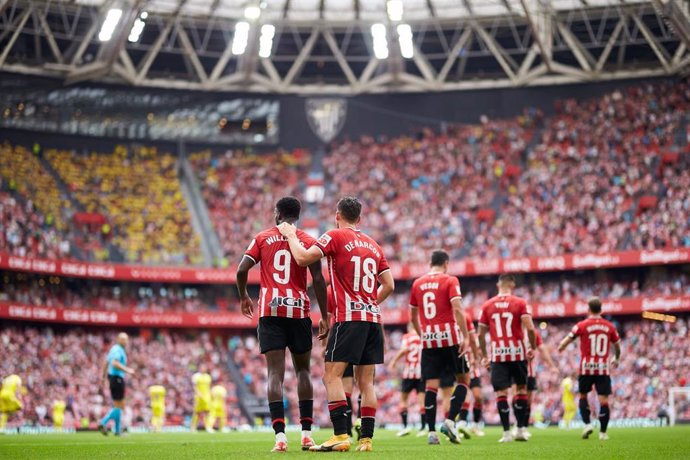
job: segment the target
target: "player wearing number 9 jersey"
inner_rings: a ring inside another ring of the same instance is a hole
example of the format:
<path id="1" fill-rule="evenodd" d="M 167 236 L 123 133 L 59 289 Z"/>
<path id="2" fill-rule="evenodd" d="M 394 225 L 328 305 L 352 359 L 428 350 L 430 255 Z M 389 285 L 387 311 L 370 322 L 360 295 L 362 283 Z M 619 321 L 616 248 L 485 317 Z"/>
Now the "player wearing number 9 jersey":
<path id="1" fill-rule="evenodd" d="M 349 363 L 354 364 L 357 383 L 362 395 L 361 420 L 361 436 L 357 451 L 371 451 L 377 401 L 374 386 L 374 366 L 383 362 L 384 352 L 384 341 L 380 305 L 394 290 L 394 281 L 384 254 L 379 245 L 371 238 L 357 229 L 360 219 L 362 205 L 356 197 L 344 197 L 337 204 L 335 219 L 337 228 L 322 235 L 314 246 L 308 249 L 301 244 L 294 226 L 286 224 L 279 225 L 280 232 L 287 237 L 292 254 L 299 265 L 305 266 L 327 256 L 335 303 L 335 324 L 328 340 L 324 377 L 329 403 L 329 410 L 334 429 L 334 436 L 324 443 L 311 449 L 317 451 L 346 451 L 351 447 L 347 432 L 347 403 L 342 381 L 343 374 Z"/>
<path id="2" fill-rule="evenodd" d="M 583 439 L 587 439 L 593 432 L 590 418 L 591 414 L 586 395 L 595 387 L 600 401 L 600 410 L 599 414 L 600 426 L 600 440 L 608 440 L 607 428 L 610 417 L 610 412 L 608 396 L 612 393 L 610 374 L 610 368 L 618 362 L 621 352 L 619 335 L 614 325 L 601 317 L 602 304 L 600 298 L 594 297 L 588 301 L 589 310 L 590 314 L 588 318 L 575 325 L 570 333 L 560 342 L 558 350 L 563 351 L 567 346 L 580 337 L 580 374 L 578 380 L 578 384 L 580 396 L 579 403 L 580 412 L 585 426 L 582 435 Z M 611 345 L 614 349 L 614 360 L 610 360 Z"/>
<path id="3" fill-rule="evenodd" d="M 526 432 L 528 412 L 527 379 L 528 375 L 527 361 L 533 358 L 536 347 L 536 335 L 530 312 L 525 300 L 512 294 L 516 283 L 513 275 L 505 274 L 500 276 L 497 284 L 498 295 L 490 299 L 482 306 L 479 321 L 479 340 L 484 363 L 488 365 L 486 342 L 486 332 L 490 333 L 491 347 L 490 359 L 491 363 L 491 381 L 497 396 L 497 406 L 504 433 L 499 442 L 509 442 L 513 440 L 510 430 L 510 407 L 508 403 L 508 390 L 515 383 L 516 389 L 513 401 L 513 409 L 518 429 L 514 440 L 527 441 L 528 437 Z M 528 348 L 523 342 L 523 328 L 527 332 Z"/>
<path id="4" fill-rule="evenodd" d="M 309 315 L 310 303 L 307 293 L 307 269 L 299 266 L 292 256 L 287 241 L 275 226 L 256 235 L 247 249 L 237 271 L 237 283 L 243 315 L 253 318 L 253 304 L 247 292 L 248 271 L 256 264 L 260 262 L 261 276 L 259 302 L 259 314 L 258 335 L 261 352 L 266 358 L 268 370 L 268 387 L 267 392 L 272 423 L 276 436 L 276 441 L 273 451 L 283 452 L 287 450 L 283 398 L 283 384 L 285 368 L 285 349 L 289 347 L 298 380 L 298 391 L 300 415 L 302 427 L 302 448 L 307 449 L 314 444 L 311 438 L 311 427 L 313 419 L 313 391 L 310 372 L 310 358 L 312 346 L 312 323 Z M 321 268 L 321 264 L 318 260 L 309 265 L 314 288 L 321 312 L 320 337 L 328 333 L 326 287 Z M 295 197 L 284 197 L 277 202 L 274 214 L 276 225 L 286 222 L 293 223 L 300 218 L 301 204 Z M 316 241 L 301 230 L 298 235 L 299 244 L 309 248 Z"/>

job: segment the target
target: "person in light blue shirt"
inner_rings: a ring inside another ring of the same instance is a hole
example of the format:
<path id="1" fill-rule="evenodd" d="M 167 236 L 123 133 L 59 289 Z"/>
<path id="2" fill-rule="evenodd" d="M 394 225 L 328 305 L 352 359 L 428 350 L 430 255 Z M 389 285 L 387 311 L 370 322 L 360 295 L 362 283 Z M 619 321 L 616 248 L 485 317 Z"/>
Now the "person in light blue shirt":
<path id="1" fill-rule="evenodd" d="M 111 420 L 114 421 L 114 431 L 116 436 L 121 435 L 121 419 L 124 408 L 125 384 L 124 378 L 128 374 L 134 374 L 134 369 L 127 367 L 127 360 L 126 347 L 128 343 L 128 335 L 123 332 L 117 335 L 117 342 L 112 346 L 107 355 L 103 368 L 103 385 L 108 382 L 113 404 L 111 409 L 100 422 L 98 428 L 102 434 L 108 435 L 108 424 Z"/>

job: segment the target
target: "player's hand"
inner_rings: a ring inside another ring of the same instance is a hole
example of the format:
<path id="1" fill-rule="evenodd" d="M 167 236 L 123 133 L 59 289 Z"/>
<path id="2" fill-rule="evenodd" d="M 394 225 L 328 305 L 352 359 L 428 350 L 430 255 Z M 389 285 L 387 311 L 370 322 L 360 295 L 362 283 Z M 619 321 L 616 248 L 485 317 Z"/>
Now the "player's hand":
<path id="1" fill-rule="evenodd" d="M 481 359 L 481 364 L 483 368 L 489 369 L 490 365 L 490 362 L 488 358 L 484 356 Z"/>
<path id="2" fill-rule="evenodd" d="M 124 371 L 128 374 L 133 375 L 135 374 L 135 370 L 134 369 L 130 367 L 131 368 L 128 368 Z"/>
<path id="3" fill-rule="evenodd" d="M 322 318 L 319 322 L 319 332 L 317 338 L 320 340 L 325 340 L 328 336 L 330 328 L 327 320 Z"/>
<path id="4" fill-rule="evenodd" d="M 613 358 L 610 363 L 612 369 L 616 369 L 618 367 L 619 361 L 615 358 Z"/>
<path id="5" fill-rule="evenodd" d="M 244 297 L 240 299 L 240 301 L 241 311 L 244 316 L 250 319 L 254 318 L 253 317 L 253 313 L 254 309 L 252 300 L 248 297 Z"/>
<path id="6" fill-rule="evenodd" d="M 528 361 L 532 361 L 533 360 L 535 356 L 535 352 L 533 349 L 529 349 L 527 352 L 527 357 Z"/>
<path id="7" fill-rule="evenodd" d="M 467 354 L 470 350 L 470 343 L 469 338 L 464 338 L 463 342 L 461 346 L 458 351 L 458 356 L 462 357 L 463 356 Z"/>
<path id="8" fill-rule="evenodd" d="M 279 230 L 282 235 L 288 238 L 296 236 L 296 229 L 295 225 L 285 222 L 284 222 L 277 226 Z"/>

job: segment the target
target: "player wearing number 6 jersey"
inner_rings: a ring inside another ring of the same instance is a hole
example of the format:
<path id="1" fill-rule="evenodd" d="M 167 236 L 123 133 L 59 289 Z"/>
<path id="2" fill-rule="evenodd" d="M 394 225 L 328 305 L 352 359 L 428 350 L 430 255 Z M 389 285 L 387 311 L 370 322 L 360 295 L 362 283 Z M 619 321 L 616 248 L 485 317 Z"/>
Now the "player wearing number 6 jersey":
<path id="1" fill-rule="evenodd" d="M 331 419 L 334 429 L 334 436 L 324 443 L 311 449 L 315 451 L 346 451 L 351 447 L 347 432 L 347 403 L 342 381 L 343 374 L 349 363 L 355 364 L 355 377 L 362 396 L 361 419 L 361 435 L 357 451 L 371 451 L 377 401 L 374 386 L 374 366 L 383 362 L 384 352 L 384 341 L 380 305 L 394 290 L 394 281 L 385 257 L 380 247 L 374 240 L 357 229 L 361 213 L 361 203 L 355 197 L 344 197 L 338 203 L 335 218 L 337 228 L 322 235 L 314 246 L 307 249 L 301 244 L 295 226 L 283 223 L 279 227 L 281 233 L 287 237 L 292 254 L 300 266 L 306 266 L 327 256 L 336 306 L 335 313 L 335 324 L 328 340 L 325 371 L 323 380 L 327 391 Z"/>
<path id="2" fill-rule="evenodd" d="M 311 427 L 313 419 L 313 391 L 310 372 L 310 360 L 312 345 L 312 323 L 309 315 L 310 301 L 307 295 L 307 269 L 300 267 L 292 257 L 287 241 L 275 226 L 256 235 L 250 244 L 237 270 L 237 283 L 243 315 L 253 318 L 253 304 L 247 292 L 248 271 L 256 264 L 260 263 L 261 274 L 259 304 L 259 316 L 258 335 L 261 352 L 266 358 L 268 370 L 267 393 L 273 428 L 276 435 L 276 442 L 273 451 L 282 452 L 287 450 L 283 398 L 283 384 L 285 369 L 285 347 L 290 349 L 298 383 L 299 406 L 302 429 L 302 448 L 307 449 L 314 445 L 311 435 Z M 320 260 L 315 260 L 309 266 L 322 317 L 319 327 L 319 338 L 324 337 L 328 334 L 326 285 L 322 274 Z M 274 214 L 276 225 L 286 222 L 293 223 L 299 219 L 302 204 L 295 197 L 284 197 L 277 202 Z M 301 230 L 296 237 L 299 245 L 311 247 L 316 241 Z"/>
<path id="3" fill-rule="evenodd" d="M 525 300 L 511 294 L 516 284 L 513 275 L 505 274 L 500 276 L 497 284 L 498 295 L 488 300 L 482 307 L 479 319 L 479 341 L 483 356 L 482 360 L 486 366 L 491 360 L 491 382 L 497 397 L 497 407 L 504 433 L 499 442 L 509 442 L 514 439 L 510 431 L 510 407 L 508 403 L 508 390 L 515 383 L 516 389 L 513 401 L 513 409 L 517 424 L 516 441 L 527 441 L 526 431 L 528 412 L 527 380 L 528 376 L 527 361 L 533 359 L 536 346 L 536 336 L 532 319 Z M 490 332 L 491 346 L 490 358 L 487 357 L 486 338 L 486 331 Z M 528 343 L 526 348 L 523 338 L 523 327 L 527 334 Z"/>
<path id="4" fill-rule="evenodd" d="M 619 335 L 614 325 L 601 317 L 602 304 L 600 298 L 594 297 L 588 301 L 590 316 L 574 326 L 571 332 L 559 344 L 558 350 L 563 351 L 567 346 L 580 337 L 580 351 L 581 357 L 578 384 L 580 396 L 579 403 L 580 412 L 585 426 L 582 435 L 583 439 L 587 439 L 593 432 L 590 419 L 590 410 L 587 399 L 587 395 L 595 386 L 600 403 L 600 410 L 599 414 L 600 426 L 600 440 L 608 440 L 607 428 L 610 417 L 610 411 L 608 398 L 611 392 L 610 368 L 616 365 L 620 358 L 621 351 Z M 610 360 L 611 344 L 614 349 L 614 359 Z"/>
<path id="5" fill-rule="evenodd" d="M 448 275 L 449 256 L 445 251 L 437 250 L 432 253 L 429 273 L 417 279 L 413 284 L 410 297 L 410 309 L 411 321 L 422 340 L 422 355 L 421 359 L 422 377 L 425 381 L 425 407 L 426 419 L 429 431 L 428 444 L 438 444 L 439 440 L 435 429 L 437 406 L 437 394 L 442 374 L 447 373 L 455 376 L 454 390 L 450 399 L 450 407 L 440 430 L 454 443 L 460 443 L 460 438 L 455 427 L 455 418 L 459 415 L 468 392 L 470 366 L 466 356 L 470 346 L 470 338 L 462 308 L 460 284 L 458 278 Z"/>

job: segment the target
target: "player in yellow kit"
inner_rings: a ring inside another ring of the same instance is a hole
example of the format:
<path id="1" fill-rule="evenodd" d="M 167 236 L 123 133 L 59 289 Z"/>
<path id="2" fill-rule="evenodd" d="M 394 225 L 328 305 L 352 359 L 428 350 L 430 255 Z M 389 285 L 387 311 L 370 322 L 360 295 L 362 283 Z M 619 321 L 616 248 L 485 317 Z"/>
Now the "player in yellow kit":
<path id="1" fill-rule="evenodd" d="M 564 411 L 563 418 L 566 430 L 568 429 L 577 412 L 577 407 L 573 390 L 574 383 L 572 378 L 569 376 L 562 380 L 561 384 L 562 392 L 562 402 Z"/>
<path id="2" fill-rule="evenodd" d="M 9 416 L 15 412 L 23 408 L 23 404 L 21 399 L 22 387 L 22 380 L 18 375 L 14 374 L 5 378 L 2 382 L 2 386 L 0 390 L 0 432 L 5 429 Z"/>
<path id="3" fill-rule="evenodd" d="M 166 389 L 161 385 L 153 385 L 149 387 L 149 392 L 152 412 L 151 423 L 152 432 L 161 432 L 165 419 L 165 401 Z"/>
<path id="4" fill-rule="evenodd" d="M 66 407 L 65 401 L 61 400 L 55 400 L 53 403 L 53 411 L 52 416 L 54 428 L 58 430 L 62 430 L 64 423 L 64 415 Z"/>
<path id="5" fill-rule="evenodd" d="M 220 420 L 218 428 L 220 432 L 224 430 L 227 416 L 226 407 L 226 403 L 227 391 L 223 385 L 214 385 L 211 390 L 211 399 L 212 397 L 210 415 L 208 425 L 212 428 L 214 427 L 216 419 Z"/>
<path id="6" fill-rule="evenodd" d="M 199 368 L 198 372 L 192 376 L 192 381 L 194 385 L 195 396 L 194 399 L 194 412 L 191 421 L 191 428 L 194 433 L 196 431 L 200 414 L 204 414 L 205 428 L 207 432 L 212 432 L 214 431 L 212 427 L 209 423 L 210 419 L 209 414 L 211 403 L 211 389 L 212 377 L 208 374 L 206 366 L 202 364 Z"/>

